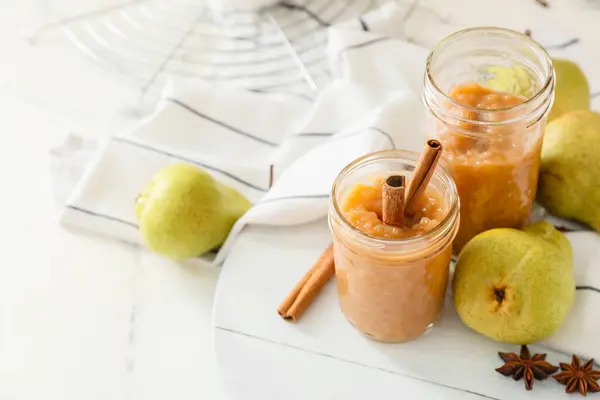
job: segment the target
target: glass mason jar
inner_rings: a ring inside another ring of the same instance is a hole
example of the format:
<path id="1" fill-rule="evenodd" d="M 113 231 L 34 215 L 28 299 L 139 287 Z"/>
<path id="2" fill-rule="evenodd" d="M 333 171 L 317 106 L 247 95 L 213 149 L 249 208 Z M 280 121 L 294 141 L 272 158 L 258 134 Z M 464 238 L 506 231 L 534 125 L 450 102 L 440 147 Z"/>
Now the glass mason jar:
<path id="1" fill-rule="evenodd" d="M 376 152 L 362 157 L 352 162 L 341 171 L 333 185 L 329 214 L 329 222 L 333 243 L 337 288 L 341 309 L 351 324 L 370 338 L 385 342 L 404 342 L 420 335 L 431 327 L 443 309 L 452 250 L 451 245 L 458 229 L 459 215 L 459 202 L 455 184 L 443 166 L 438 166 L 429 184 L 441 195 L 440 208 L 445 209 L 445 216 L 436 227 L 418 236 L 396 239 L 376 237 L 365 234 L 348 222 L 342 211 L 346 197 L 359 183 L 367 183 L 390 174 L 403 174 L 409 181 L 419 158 L 419 153 L 406 151 L 392 150 Z"/>
<path id="2" fill-rule="evenodd" d="M 429 55 L 426 65 L 423 98 L 428 111 L 428 136 L 436 138 L 445 146 L 442 156 L 457 186 L 460 199 L 460 227 L 453 248 L 457 253 L 474 236 L 489 229 L 501 227 L 521 228 L 529 218 L 536 193 L 542 140 L 548 114 L 553 103 L 555 80 L 551 61 L 546 51 L 536 42 L 524 34 L 503 28 L 483 27 L 459 31 L 442 40 Z"/>

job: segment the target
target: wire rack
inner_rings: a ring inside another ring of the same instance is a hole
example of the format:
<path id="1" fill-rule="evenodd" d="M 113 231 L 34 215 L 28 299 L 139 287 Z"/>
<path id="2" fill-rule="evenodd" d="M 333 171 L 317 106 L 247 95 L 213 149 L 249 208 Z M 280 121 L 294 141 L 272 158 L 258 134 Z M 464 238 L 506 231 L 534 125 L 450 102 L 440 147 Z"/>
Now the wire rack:
<path id="1" fill-rule="evenodd" d="M 379 0 L 307 0 L 296 2 L 283 0 L 255 11 L 238 11 L 226 12 L 216 11 L 201 0 L 130 0 L 125 2 L 109 5 L 72 16 L 65 16 L 37 28 L 29 38 L 32 45 L 40 46 L 48 34 L 59 32 L 88 57 L 125 77 L 140 90 L 140 100 L 156 99 L 170 76 L 178 76 L 206 81 L 232 83 L 254 91 L 287 93 L 311 99 L 330 78 L 325 52 L 327 27 L 340 21 L 355 18 L 379 5 Z"/>

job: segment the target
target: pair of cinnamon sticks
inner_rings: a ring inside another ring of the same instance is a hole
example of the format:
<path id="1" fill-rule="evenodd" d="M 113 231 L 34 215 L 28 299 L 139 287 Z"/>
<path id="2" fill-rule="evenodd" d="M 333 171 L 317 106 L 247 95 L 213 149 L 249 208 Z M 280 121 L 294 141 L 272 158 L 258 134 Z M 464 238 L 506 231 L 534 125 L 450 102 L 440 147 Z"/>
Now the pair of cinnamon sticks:
<path id="1" fill-rule="evenodd" d="M 422 195 L 432 176 L 442 153 L 442 146 L 439 141 L 431 139 L 426 142 L 425 149 L 420 158 L 407 189 L 406 187 L 406 177 L 401 175 L 391 175 L 382 183 L 382 220 L 386 224 L 404 227 L 405 216 L 412 215 L 413 211 L 411 207 L 414 199 Z M 285 321 L 296 322 L 312 302 L 321 290 L 334 274 L 335 269 L 332 244 L 330 244 L 311 268 L 305 274 L 276 310 Z"/>
<path id="2" fill-rule="evenodd" d="M 442 153 L 442 145 L 438 140 L 431 139 L 426 142 L 425 149 L 421 156 L 413 174 L 413 176 L 407 188 L 405 187 L 406 179 L 404 175 L 392 175 L 386 178 L 382 185 L 382 221 L 386 224 L 401 227 L 405 226 L 405 217 L 416 214 L 413 208 L 414 200 L 422 196 L 434 172 Z"/>
<path id="3" fill-rule="evenodd" d="M 334 274 L 334 265 L 333 246 L 331 243 L 311 268 L 305 274 L 280 305 L 277 310 L 280 316 L 286 320 L 294 322 L 300 317 L 323 287 L 331 278 Z"/>

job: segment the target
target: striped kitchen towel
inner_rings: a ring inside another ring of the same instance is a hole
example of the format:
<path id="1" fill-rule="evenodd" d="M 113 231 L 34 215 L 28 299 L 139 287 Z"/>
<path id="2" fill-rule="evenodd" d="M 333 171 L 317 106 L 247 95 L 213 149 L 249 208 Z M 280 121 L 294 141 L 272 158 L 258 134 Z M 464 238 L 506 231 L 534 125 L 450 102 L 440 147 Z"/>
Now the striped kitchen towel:
<path id="1" fill-rule="evenodd" d="M 218 264 L 222 261 L 240 229 L 248 223 L 284 225 L 305 223 L 327 215 L 329 193 L 333 181 L 340 170 L 353 159 L 372 151 L 394 148 L 420 150 L 423 139 L 421 125 L 424 113 L 419 97 L 419 84 L 428 50 L 403 41 L 360 44 L 357 40 L 371 41 L 395 33 L 394 21 L 404 10 L 391 3 L 377 12 L 383 22 L 379 30 L 367 32 L 340 27 L 339 31 L 348 31 L 347 37 L 332 37 L 330 53 L 333 67 L 341 71 L 333 82 L 324 89 L 314 104 L 301 98 L 244 91 L 228 86 L 173 81 L 156 110 L 126 134 L 112 137 L 104 143 L 66 201 L 60 219 L 63 224 L 82 228 L 134 243 L 142 243 L 134 211 L 134 201 L 139 192 L 160 168 L 170 163 L 187 162 L 195 164 L 211 172 L 216 179 L 239 190 L 254 203 L 254 207 L 238 222 L 214 261 L 211 254 L 204 259 Z M 386 51 L 385 46 L 393 50 L 387 74 L 375 72 L 381 65 L 376 59 L 362 63 L 360 68 L 353 67 L 352 74 L 378 76 L 377 82 L 363 82 L 358 78 L 346 79 L 343 64 L 350 62 L 354 52 L 379 50 Z M 54 154 L 63 156 L 57 166 L 62 173 L 78 174 L 65 166 L 65 158 L 75 153 L 78 141 L 73 138 Z"/>

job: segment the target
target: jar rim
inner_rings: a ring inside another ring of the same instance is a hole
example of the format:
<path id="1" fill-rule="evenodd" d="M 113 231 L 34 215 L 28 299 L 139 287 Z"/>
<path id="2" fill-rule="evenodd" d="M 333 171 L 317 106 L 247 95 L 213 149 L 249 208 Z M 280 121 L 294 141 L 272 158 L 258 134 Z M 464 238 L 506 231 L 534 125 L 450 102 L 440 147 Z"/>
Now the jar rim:
<path id="1" fill-rule="evenodd" d="M 451 195 L 451 200 L 448 206 L 448 211 L 444 218 L 431 230 L 419 235 L 402 238 L 388 238 L 372 236 L 363 232 L 350 223 L 344 215 L 337 200 L 337 193 L 340 184 L 347 175 L 364 164 L 364 162 L 370 159 L 374 161 L 381 161 L 387 159 L 395 159 L 400 161 L 417 163 L 420 155 L 418 152 L 406 150 L 381 150 L 364 155 L 354 160 L 344 167 L 338 175 L 332 186 L 331 195 L 331 204 L 335 211 L 336 216 L 340 218 L 344 227 L 357 234 L 360 239 L 366 243 L 389 246 L 392 245 L 412 245 L 420 243 L 426 240 L 436 240 L 444 237 L 444 234 L 451 230 L 453 222 L 458 219 L 459 199 L 456 185 L 450 174 L 442 164 L 442 162 L 438 163 L 433 175 L 442 181 L 449 188 Z"/>
<path id="2" fill-rule="evenodd" d="M 552 62 L 548 53 L 543 46 L 529 36 L 518 31 L 506 28 L 493 26 L 481 26 L 460 30 L 449 35 L 436 44 L 427 57 L 426 62 L 425 73 L 428 81 L 436 92 L 440 93 L 444 96 L 444 100 L 450 102 L 451 104 L 473 112 L 482 111 L 479 108 L 460 104 L 439 87 L 433 77 L 431 71 L 431 64 L 434 54 L 450 42 L 462 36 L 479 32 L 485 32 L 487 36 L 512 36 L 527 44 L 531 48 L 541 53 L 545 61 L 546 67 L 549 72 L 544 83 L 535 94 L 528 98 L 522 103 L 508 107 L 489 110 L 484 110 L 491 113 L 502 112 L 523 109 L 535 102 L 553 85 L 554 77 Z"/>

